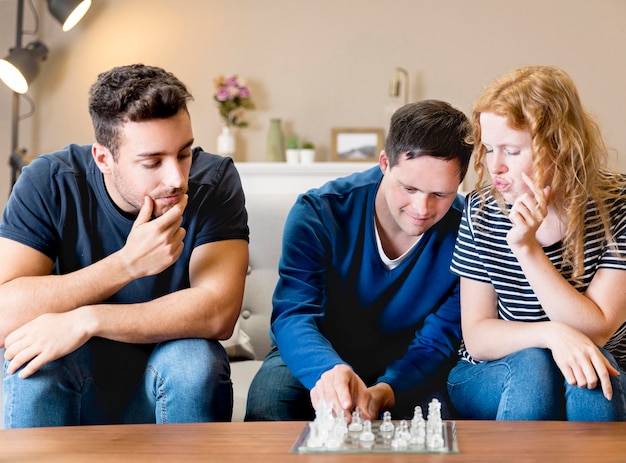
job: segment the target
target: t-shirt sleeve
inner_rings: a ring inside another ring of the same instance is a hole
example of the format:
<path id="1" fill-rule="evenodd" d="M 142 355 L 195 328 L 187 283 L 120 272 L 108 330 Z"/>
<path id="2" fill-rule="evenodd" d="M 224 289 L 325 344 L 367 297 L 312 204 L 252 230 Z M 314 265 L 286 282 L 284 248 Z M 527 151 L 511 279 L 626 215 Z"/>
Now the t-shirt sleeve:
<path id="1" fill-rule="evenodd" d="M 222 158 L 216 166 L 210 168 L 214 170 L 209 178 L 203 180 L 201 184 L 194 179 L 190 179 L 190 191 L 193 187 L 193 194 L 186 210 L 192 212 L 187 219 L 191 224 L 195 224 L 197 231 L 194 247 L 211 242 L 233 239 L 240 239 L 249 240 L 249 230 L 247 222 L 247 212 L 245 206 L 245 197 L 239 174 L 230 158 Z M 192 186 L 192 182 L 197 183 Z"/>
<path id="2" fill-rule="evenodd" d="M 489 276 L 482 263 L 481 258 L 475 239 L 475 233 L 471 218 L 477 206 L 476 202 L 480 199 L 475 192 L 467 197 L 463 215 L 461 221 L 450 268 L 452 272 L 462 277 L 466 277 L 475 280 L 486 282 L 490 282 Z"/>
<path id="3" fill-rule="evenodd" d="M 0 236 L 23 244 L 39 251 L 54 259 L 58 240 L 58 190 L 52 188 L 50 164 L 44 157 L 40 157 L 24 168 L 14 187 L 3 212 L 0 224 Z"/>
<path id="4" fill-rule="evenodd" d="M 614 237 L 614 242 L 606 246 L 600 262 L 599 267 L 606 268 L 618 269 L 622 270 L 626 269 L 626 192 L 624 188 L 618 197 L 613 203 L 610 208 L 611 226 L 611 231 Z"/>

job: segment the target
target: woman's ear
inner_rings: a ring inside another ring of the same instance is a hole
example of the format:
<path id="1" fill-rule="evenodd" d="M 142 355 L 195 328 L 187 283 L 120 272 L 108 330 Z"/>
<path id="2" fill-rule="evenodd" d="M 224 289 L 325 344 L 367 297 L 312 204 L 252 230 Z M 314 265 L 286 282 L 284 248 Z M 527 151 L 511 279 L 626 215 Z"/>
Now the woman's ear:
<path id="1" fill-rule="evenodd" d="M 94 143 L 92 146 L 92 155 L 96 164 L 103 174 L 107 174 L 110 173 L 110 168 L 109 166 L 111 162 L 114 162 L 112 152 L 111 154 L 110 150 L 103 145 L 99 143 Z"/>

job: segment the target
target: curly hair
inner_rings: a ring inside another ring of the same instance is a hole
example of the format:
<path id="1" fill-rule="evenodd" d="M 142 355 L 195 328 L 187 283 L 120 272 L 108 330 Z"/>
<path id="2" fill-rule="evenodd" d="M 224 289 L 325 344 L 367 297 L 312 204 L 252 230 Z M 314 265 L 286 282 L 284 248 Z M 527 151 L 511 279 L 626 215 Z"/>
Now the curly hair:
<path id="1" fill-rule="evenodd" d="M 171 73 L 161 68 L 139 64 L 133 64 L 125 66 L 116 67 L 100 74 L 90 90 L 89 107 L 89 112 L 91 116 L 97 141 L 108 148 L 116 160 L 120 142 L 120 127 L 129 120 L 134 122 L 168 118 L 173 116 L 182 110 L 187 111 L 187 102 L 193 98 L 184 84 Z"/>
<path id="2" fill-rule="evenodd" d="M 583 272 L 585 220 L 593 227 L 601 227 L 608 242 L 614 242 L 610 227 L 607 201 L 616 196 L 616 187 L 609 176 L 602 174 L 607 171 L 608 151 L 605 145 L 598 125 L 590 113 L 583 107 L 576 87 L 569 75 L 559 68 L 548 66 L 528 66 L 510 72 L 489 85 L 474 105 L 471 117 L 472 132 L 467 141 L 474 145 L 474 164 L 478 176 L 476 188 L 482 192 L 484 204 L 487 187 L 484 164 L 485 148 L 481 142 L 480 113 L 490 112 L 505 118 L 512 129 L 530 132 L 532 140 L 533 168 L 537 184 L 550 186 L 551 192 L 548 202 L 565 225 L 563 240 L 564 248 L 564 264 L 572 268 L 572 279 L 576 282 Z M 586 217 L 587 204 L 591 200 L 597 204 L 600 213 L 595 217 Z M 503 205 L 503 198 L 492 186 L 489 191 Z"/>

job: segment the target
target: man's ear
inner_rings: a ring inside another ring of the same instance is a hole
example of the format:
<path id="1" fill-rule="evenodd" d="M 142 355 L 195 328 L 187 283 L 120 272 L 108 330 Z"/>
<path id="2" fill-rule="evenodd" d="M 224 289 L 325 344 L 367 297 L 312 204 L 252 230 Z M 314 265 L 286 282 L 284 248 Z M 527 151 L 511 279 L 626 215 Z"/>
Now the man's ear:
<path id="1" fill-rule="evenodd" d="M 379 165 L 383 175 L 386 173 L 389 166 L 389 159 L 385 150 L 384 149 L 380 152 L 379 157 Z"/>
<path id="2" fill-rule="evenodd" d="M 111 154 L 110 150 L 103 145 L 99 143 L 94 143 L 92 146 L 92 155 L 96 164 L 103 174 L 109 174 L 111 170 L 110 169 L 110 163 L 114 162 L 112 152 Z"/>

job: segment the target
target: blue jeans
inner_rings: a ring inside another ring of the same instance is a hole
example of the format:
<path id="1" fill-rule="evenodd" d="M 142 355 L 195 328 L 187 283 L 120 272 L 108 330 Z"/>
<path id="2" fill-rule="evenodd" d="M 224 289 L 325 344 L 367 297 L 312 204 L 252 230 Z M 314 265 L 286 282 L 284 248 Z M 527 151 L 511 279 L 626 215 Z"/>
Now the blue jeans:
<path id="1" fill-rule="evenodd" d="M 316 416 L 310 400 L 310 392 L 291 372 L 283 360 L 278 350 L 274 347 L 267 356 L 252 382 L 248 394 L 245 421 L 312 421 Z M 428 404 L 433 398 L 437 398 L 442 404 L 442 417 L 450 418 L 451 414 L 444 381 L 433 381 L 433 385 L 438 383 L 440 388 L 421 388 L 400 393 L 396 391 L 396 405 L 390 410 L 394 419 L 411 419 L 416 405 L 420 405 L 424 414 L 428 409 Z"/>
<path id="2" fill-rule="evenodd" d="M 312 421 L 315 417 L 315 412 L 311 403 L 309 390 L 297 379 L 293 376 L 290 370 L 284 362 L 277 349 L 273 348 L 266 357 L 261 367 L 253 379 L 248 392 L 245 421 Z"/>
<path id="3" fill-rule="evenodd" d="M 4 379 L 4 426 L 8 428 L 123 423 L 166 423 L 230 421 L 232 414 L 233 392 L 227 355 L 219 342 L 202 339 L 183 339 L 160 343 L 153 346 L 131 345 L 95 338 L 70 354 L 46 365 L 29 378 L 20 379 L 17 374 L 6 375 Z M 4 361 L 5 375 L 8 362 Z"/>
<path id="4" fill-rule="evenodd" d="M 530 348 L 515 353 L 498 360 L 474 364 L 461 359 L 450 373 L 448 379 L 448 390 L 452 403 L 460 415 L 465 419 L 506 420 L 557 420 L 580 421 L 626 421 L 626 373 L 620 370 L 620 376 L 611 378 L 613 397 L 611 402 L 604 397 L 600 385 L 592 390 L 568 385 L 548 349 Z M 600 349 L 613 366 L 617 365 L 612 355 L 603 349 Z"/>

